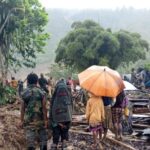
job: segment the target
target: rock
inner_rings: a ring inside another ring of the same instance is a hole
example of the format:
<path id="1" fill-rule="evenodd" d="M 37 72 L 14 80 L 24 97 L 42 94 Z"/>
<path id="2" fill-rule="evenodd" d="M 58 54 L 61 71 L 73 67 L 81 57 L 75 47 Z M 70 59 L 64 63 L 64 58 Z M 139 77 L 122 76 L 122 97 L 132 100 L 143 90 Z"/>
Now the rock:
<path id="1" fill-rule="evenodd" d="M 82 141 L 78 142 L 78 146 L 79 145 L 85 146 L 86 144 L 86 142 L 85 141 Z"/>

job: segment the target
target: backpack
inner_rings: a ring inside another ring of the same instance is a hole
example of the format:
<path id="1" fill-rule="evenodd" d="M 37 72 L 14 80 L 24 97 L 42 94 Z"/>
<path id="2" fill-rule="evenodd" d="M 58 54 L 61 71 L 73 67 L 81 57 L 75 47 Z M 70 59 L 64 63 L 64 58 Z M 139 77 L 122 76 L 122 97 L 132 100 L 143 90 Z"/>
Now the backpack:
<path id="1" fill-rule="evenodd" d="M 64 122 L 71 121 L 72 119 L 72 107 L 73 107 L 72 103 L 72 99 L 69 91 L 68 90 L 67 85 L 63 82 L 59 82 L 61 83 L 58 83 L 52 98 L 51 107 L 51 116 L 53 121 L 56 122 Z"/>

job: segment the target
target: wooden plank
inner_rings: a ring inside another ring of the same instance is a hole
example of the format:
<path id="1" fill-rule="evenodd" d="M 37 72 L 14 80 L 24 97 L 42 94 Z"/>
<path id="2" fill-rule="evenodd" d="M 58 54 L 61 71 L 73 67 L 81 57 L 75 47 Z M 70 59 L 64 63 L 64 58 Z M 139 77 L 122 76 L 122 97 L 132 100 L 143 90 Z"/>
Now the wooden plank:
<path id="1" fill-rule="evenodd" d="M 134 124 L 133 122 L 132 126 L 134 127 L 143 128 L 150 128 L 150 125 L 140 124 Z"/>
<path id="2" fill-rule="evenodd" d="M 91 135 L 92 137 L 92 133 L 90 132 L 78 131 L 69 129 L 71 130 L 68 131 L 80 134 Z"/>
<path id="3" fill-rule="evenodd" d="M 150 99 L 146 98 L 129 98 L 130 101 L 149 101 Z"/>
<path id="4" fill-rule="evenodd" d="M 72 121 L 72 125 L 88 125 L 88 123 L 83 121 L 84 122 L 80 121 Z"/>

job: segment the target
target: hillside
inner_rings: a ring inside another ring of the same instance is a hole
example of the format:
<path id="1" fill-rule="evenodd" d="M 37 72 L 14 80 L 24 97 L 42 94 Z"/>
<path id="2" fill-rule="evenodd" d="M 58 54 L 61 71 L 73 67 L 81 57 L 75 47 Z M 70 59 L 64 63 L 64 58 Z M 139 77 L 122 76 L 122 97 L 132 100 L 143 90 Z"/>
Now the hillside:
<path id="1" fill-rule="evenodd" d="M 41 64 L 41 62 L 44 56 L 44 61 L 50 60 L 48 61 L 50 62 L 54 61 L 55 54 L 55 50 L 61 38 L 65 36 L 70 30 L 71 28 L 71 24 L 75 21 L 82 21 L 88 19 L 94 20 L 100 24 L 105 28 L 110 28 L 114 31 L 119 31 L 117 30 L 124 29 L 133 32 L 137 32 L 141 34 L 143 38 L 149 41 L 150 41 L 150 33 L 149 35 L 150 29 L 150 19 L 149 21 L 150 15 L 150 10 L 138 10 L 131 8 L 130 9 L 122 8 L 123 9 L 109 10 L 110 9 L 104 10 L 63 10 L 59 9 L 47 10 L 49 17 L 49 22 L 47 25 L 46 30 L 51 36 L 50 40 L 47 42 L 46 53 L 41 55 L 40 56 L 38 60 Z"/>
<path id="2" fill-rule="evenodd" d="M 46 32 L 50 33 L 50 38 L 47 42 L 47 46 L 45 48 L 45 53 L 43 54 L 38 54 L 36 72 L 42 71 L 46 73 L 48 69 L 47 69 L 49 65 L 53 62 L 54 62 L 55 56 L 55 50 L 61 38 L 63 38 L 71 29 L 71 24 L 75 21 L 82 21 L 88 19 L 94 20 L 95 21 L 99 23 L 102 27 L 107 28 L 111 28 L 113 32 L 114 31 L 117 31 L 121 29 L 127 30 L 131 32 L 137 32 L 141 34 L 143 38 L 149 41 L 150 41 L 150 11 L 145 9 L 138 10 L 131 8 L 121 8 L 123 9 L 109 10 L 111 9 L 91 10 L 72 10 L 52 9 L 48 9 L 47 12 L 49 16 L 49 21 L 46 27 Z M 34 69 L 29 69 L 32 70 Z"/>

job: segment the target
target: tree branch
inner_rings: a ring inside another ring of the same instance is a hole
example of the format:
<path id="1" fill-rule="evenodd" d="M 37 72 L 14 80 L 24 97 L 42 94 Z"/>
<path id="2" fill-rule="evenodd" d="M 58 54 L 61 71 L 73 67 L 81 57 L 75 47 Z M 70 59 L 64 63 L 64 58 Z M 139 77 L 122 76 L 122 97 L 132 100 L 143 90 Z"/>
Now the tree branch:
<path id="1" fill-rule="evenodd" d="M 11 11 L 21 10 L 25 11 L 25 8 L 20 8 L 14 7 L 16 8 L 13 8 L 9 11 L 5 20 L 0 29 L 0 35 L 5 26 L 9 18 L 11 13 L 13 12 Z"/>

